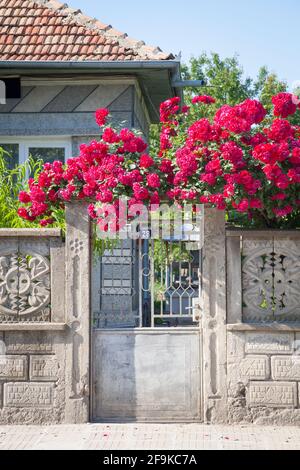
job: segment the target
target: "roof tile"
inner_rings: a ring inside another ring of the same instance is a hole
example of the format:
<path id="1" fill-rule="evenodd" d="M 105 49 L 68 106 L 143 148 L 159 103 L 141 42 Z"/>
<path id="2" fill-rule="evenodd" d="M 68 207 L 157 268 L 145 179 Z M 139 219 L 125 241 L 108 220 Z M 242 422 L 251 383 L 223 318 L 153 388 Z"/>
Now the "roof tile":
<path id="1" fill-rule="evenodd" d="M 57 54 L 58 52 L 58 54 L 62 54 L 65 50 L 66 46 L 63 44 L 62 44 L 58 46 Z"/>
<path id="2" fill-rule="evenodd" d="M 66 7 L 66 4 L 62 4 L 62 3 L 55 0 L 49 0 L 46 5 L 48 7 L 50 7 L 54 9 L 58 10 L 64 7 L 65 5 Z"/>
<path id="3" fill-rule="evenodd" d="M 15 36 L 14 43 L 15 44 L 17 45 L 22 43 L 23 37 L 24 36 L 17 36 L 16 38 Z"/>
<path id="4" fill-rule="evenodd" d="M 98 20 L 96 20 L 95 25 L 96 28 L 101 31 L 106 31 L 110 29 L 111 27 L 112 29 L 111 25 L 106 24 Z"/>
<path id="5" fill-rule="evenodd" d="M 102 22 L 85 15 L 79 10 L 71 8 L 67 5 L 56 0 L 0 0 L 0 61 L 6 60 L 59 61 L 79 60 L 100 61 L 146 60 L 166 60 L 175 58 L 172 54 L 165 54 L 158 48 L 146 46 L 144 42 L 129 38 L 126 33 L 121 32 Z"/>
<path id="6" fill-rule="evenodd" d="M 4 36 L 4 40 L 5 44 L 13 44 L 14 40 L 14 35 L 10 35 L 5 37 Z"/>
<path id="7" fill-rule="evenodd" d="M 39 44 L 44 44 L 45 38 L 45 36 L 39 35 L 37 38 L 36 42 L 37 46 Z M 34 42 L 32 41 L 31 41 L 32 43 Z"/>

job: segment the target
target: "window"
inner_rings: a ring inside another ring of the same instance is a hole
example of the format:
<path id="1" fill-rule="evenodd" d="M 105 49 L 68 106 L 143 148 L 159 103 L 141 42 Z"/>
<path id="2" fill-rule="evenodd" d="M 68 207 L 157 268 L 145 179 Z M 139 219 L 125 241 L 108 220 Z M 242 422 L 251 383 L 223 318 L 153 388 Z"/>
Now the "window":
<path id="1" fill-rule="evenodd" d="M 9 169 L 13 169 L 18 163 L 19 159 L 19 146 L 18 144 L 6 143 L 0 143 L 0 147 L 5 151 L 4 156 L 7 162 L 8 166 Z"/>
<path id="2" fill-rule="evenodd" d="M 29 147 L 28 150 L 28 155 L 32 156 L 35 160 L 41 159 L 45 162 L 52 163 L 56 160 L 58 160 L 64 162 L 66 157 L 65 152 L 65 148 L 57 148 L 59 147 L 53 148 L 47 147 L 43 148 L 39 147 Z"/>
<path id="3" fill-rule="evenodd" d="M 71 138 L 55 138 L 51 137 L 43 138 L 6 138 L 0 137 L 0 147 L 4 149 L 7 154 L 6 158 L 9 163 L 9 168 L 13 168 L 16 164 L 25 162 L 30 155 L 35 159 L 42 158 L 45 162 L 49 162 L 51 163 L 56 160 L 64 162 L 71 157 Z"/>

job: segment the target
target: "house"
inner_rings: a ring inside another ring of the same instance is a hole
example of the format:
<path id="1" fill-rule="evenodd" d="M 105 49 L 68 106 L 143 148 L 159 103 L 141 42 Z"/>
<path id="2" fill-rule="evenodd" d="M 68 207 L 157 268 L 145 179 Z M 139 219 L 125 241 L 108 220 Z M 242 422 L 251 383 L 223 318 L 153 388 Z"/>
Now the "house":
<path id="1" fill-rule="evenodd" d="M 94 118 L 95 109 L 105 107 L 109 108 L 115 125 L 139 129 L 147 137 L 150 124 L 158 121 L 158 111 L 160 102 L 181 91 L 174 89 L 174 83 L 180 76 L 180 62 L 171 54 L 162 52 L 158 47 L 150 47 L 105 24 L 63 4 L 56 1 L 0 0 L 0 79 L 6 83 L 8 91 L 11 82 L 20 86 L 20 95 L 7 98 L 6 104 L 0 105 L 0 146 L 13 157 L 8 161 L 11 167 L 16 163 L 25 161 L 29 155 L 50 162 L 57 160 L 65 161 L 72 156 L 78 155 L 80 145 L 98 137 L 99 130 Z M 99 281 L 100 265 L 94 274 L 95 291 L 100 289 Z M 99 309 L 99 296 L 93 298 L 94 310 Z"/>
<path id="2" fill-rule="evenodd" d="M 57 1 L 0 0 L 0 78 L 8 84 L 12 80 L 20 80 L 20 97 L 8 98 L 5 104 L 0 105 L 0 144 L 13 154 L 15 161 L 24 161 L 30 153 L 34 156 L 42 156 L 47 162 L 56 159 L 63 160 L 78 153 L 78 145 L 98 135 L 99 130 L 94 121 L 94 112 L 96 108 L 109 107 L 115 123 L 121 122 L 126 126 L 139 128 L 147 135 L 149 123 L 158 121 L 158 106 L 161 101 L 177 93 L 173 85 L 174 81 L 180 76 L 180 62 L 173 55 L 164 53 L 158 48 L 146 46 L 142 41 L 133 40 L 123 33 Z"/>
<path id="3" fill-rule="evenodd" d="M 59 160 L 65 161 L 79 152 L 79 145 L 98 137 L 99 130 L 94 118 L 95 109 L 108 106 L 115 124 L 138 129 L 147 137 L 150 124 L 158 121 L 159 103 L 181 91 L 174 88 L 174 83 L 180 76 L 180 61 L 171 54 L 162 52 L 158 47 L 150 47 L 99 21 L 56 1 L 39 1 L 0 0 L 0 79 L 9 87 L 11 82 L 20 86 L 20 96 L 8 98 L 5 104 L 0 105 L 0 146 L 12 156 L 8 163 L 13 167 L 15 163 L 24 162 L 30 155 L 48 162 Z M 93 272 L 95 291 L 99 291 L 100 267 L 98 263 L 98 269 Z M 100 296 L 93 296 L 94 312 L 100 309 Z M 101 304 L 112 305 L 112 297 L 103 295 Z M 122 297 L 123 307 L 128 310 L 132 299 Z M 129 292 L 133 281 L 128 278 L 126 282 L 130 282 Z"/>
<path id="4" fill-rule="evenodd" d="M 91 225 L 85 204 L 74 201 L 66 205 L 66 238 L 62 237 L 59 229 L 0 229 L 0 423 L 31 424 L 84 423 L 90 421 L 200 422 L 215 423 L 298 424 L 300 420 L 299 374 L 299 231 L 258 231 L 230 230 L 225 225 L 225 213 L 206 206 L 189 239 L 166 236 L 156 243 L 147 236 L 137 241 L 126 240 L 92 264 Z M 180 62 L 178 58 L 134 40 L 104 24 L 53 0 L 0 0 L 0 143 L 13 157 L 11 164 L 24 161 L 31 155 L 49 161 L 66 159 L 77 154 L 81 143 L 98 137 L 99 130 L 94 121 L 95 109 L 109 107 L 115 125 L 137 128 L 147 137 L 149 125 L 158 121 L 158 107 L 162 100 L 181 93 Z"/>
<path id="5" fill-rule="evenodd" d="M 81 260 L 80 256 L 83 246 L 77 239 L 66 240 L 64 259 L 63 247 L 53 240 L 58 233 L 42 231 L 41 239 L 14 231 L 9 246 L 18 252 L 18 261 L 13 256 L 6 259 L 1 272 L 1 281 L 12 301 L 8 303 L 5 294 L 0 300 L 0 339 L 4 338 L 5 346 L 17 356 L 8 356 L 4 372 L 0 370 L 0 380 L 4 380 L 3 398 L 0 402 L 0 422 L 7 422 L 13 413 L 13 422 L 20 423 L 26 416 L 26 422 L 80 422 L 103 419 L 142 419 L 167 420 L 179 419 L 193 420 L 200 416 L 199 397 L 199 372 L 192 374 L 193 397 L 186 403 L 185 398 L 191 385 L 189 375 L 198 359 L 198 334 L 162 335 L 152 328 L 147 337 L 142 327 L 155 327 L 149 263 L 152 251 L 147 240 L 136 243 L 127 241 L 112 253 L 107 253 L 91 268 L 87 257 Z M 182 93 L 176 87 L 180 79 L 180 60 L 173 55 L 130 38 L 112 27 L 54 0 L 0 0 L 0 82 L 7 96 L 0 96 L 0 146 L 12 156 L 11 165 L 25 161 L 30 155 L 48 162 L 67 159 L 78 154 L 80 144 L 98 137 L 100 131 L 94 120 L 95 109 L 105 107 L 110 110 L 114 124 L 139 129 L 147 139 L 150 124 L 159 121 L 159 105 L 163 100 Z M 168 290 L 168 317 L 172 315 L 172 299 L 177 313 L 192 321 L 192 311 L 186 315 L 187 299 L 182 309 L 181 294 L 189 295 L 189 306 L 196 291 L 192 288 L 191 267 L 188 261 L 186 266 L 176 266 L 177 275 L 169 273 L 164 287 Z M 25 289 L 40 289 L 48 308 L 24 307 Z M 38 287 L 28 264 L 28 258 L 33 269 L 43 269 L 43 279 L 38 278 Z M 195 351 L 192 361 L 187 363 L 185 356 L 180 358 L 182 347 Z M 90 290 L 90 273 L 93 280 L 91 308 L 82 299 Z M 8 256 L 7 239 L 0 239 L 0 251 L 4 257 Z M 72 222 L 80 225 L 85 220 L 79 209 Z M 187 369 L 178 374 L 178 363 L 173 362 L 174 354 Z M 136 353 L 140 356 L 141 368 L 135 369 L 134 358 Z M 136 383 L 141 385 L 140 396 L 134 398 Z M 20 272 L 26 285 L 20 295 Z M 18 286 L 17 293 L 12 291 L 9 278 Z M 135 341 L 143 342 L 135 352 Z M 90 332 L 92 336 L 91 351 L 89 347 Z M 84 230 L 78 231 L 79 236 L 84 236 Z M 170 284 L 173 275 L 174 279 L 174 289 Z M 180 280 L 185 272 L 185 284 Z M 79 326 L 84 319 L 86 327 Z M 163 327 L 172 324 L 170 319 Z M 87 363 L 92 355 L 92 364 Z"/>

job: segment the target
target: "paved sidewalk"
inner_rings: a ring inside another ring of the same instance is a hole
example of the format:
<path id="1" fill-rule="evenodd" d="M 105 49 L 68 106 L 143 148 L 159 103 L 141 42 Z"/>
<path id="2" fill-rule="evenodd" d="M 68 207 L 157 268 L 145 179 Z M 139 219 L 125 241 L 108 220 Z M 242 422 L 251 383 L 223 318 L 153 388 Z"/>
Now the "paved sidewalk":
<path id="1" fill-rule="evenodd" d="M 184 425 L 180 424 L 161 425 L 151 424 L 91 424 L 87 425 L 33 426 L 0 426 L 0 450 L 74 450 L 196 450 L 220 450 L 224 449 L 243 450 L 294 450 L 300 450 L 300 427 L 283 427 L 279 428 L 271 427 L 243 426 L 207 426 L 199 424 Z"/>

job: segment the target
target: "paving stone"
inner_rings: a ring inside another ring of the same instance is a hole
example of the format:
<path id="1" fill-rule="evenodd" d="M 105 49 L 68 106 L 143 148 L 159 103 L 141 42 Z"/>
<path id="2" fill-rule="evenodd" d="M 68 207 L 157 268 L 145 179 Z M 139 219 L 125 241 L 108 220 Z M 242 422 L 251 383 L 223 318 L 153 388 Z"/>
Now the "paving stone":
<path id="1" fill-rule="evenodd" d="M 300 450 L 300 427 L 229 426 L 208 426 L 201 424 L 192 424 L 188 425 L 178 424 L 131 424 L 98 424 L 76 425 L 46 426 L 0 426 L 0 450 L 117 450 L 146 450 L 150 451 L 161 450 L 244 450 Z"/>

